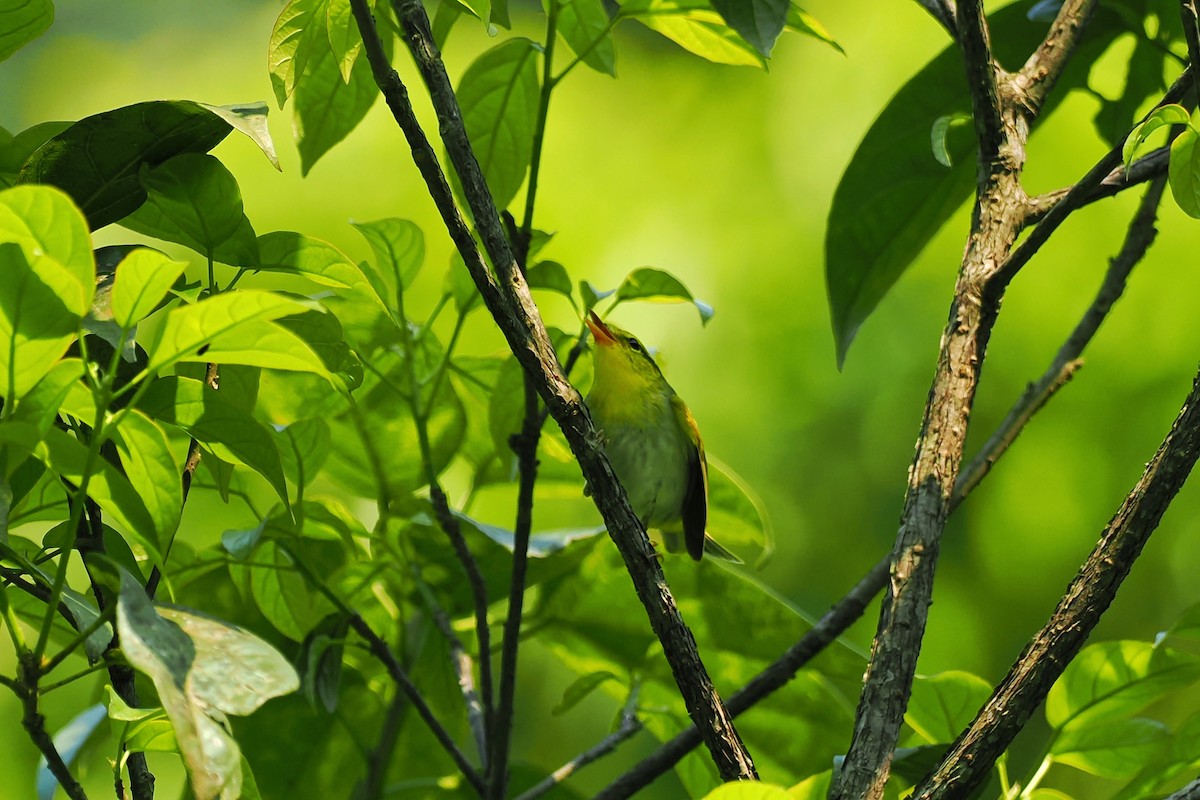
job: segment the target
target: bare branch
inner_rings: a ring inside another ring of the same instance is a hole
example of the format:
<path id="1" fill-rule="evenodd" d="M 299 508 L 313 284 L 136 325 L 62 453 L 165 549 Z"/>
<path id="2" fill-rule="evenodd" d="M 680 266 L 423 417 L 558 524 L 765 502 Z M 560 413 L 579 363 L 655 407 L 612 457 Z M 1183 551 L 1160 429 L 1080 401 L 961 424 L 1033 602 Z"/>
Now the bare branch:
<path id="1" fill-rule="evenodd" d="M 466 138 L 457 102 L 429 31 L 428 20 L 419 0 L 403 0 L 394 4 L 406 41 L 428 86 L 440 120 L 446 147 L 468 197 L 485 247 L 503 280 L 498 281 L 487 268 L 455 203 L 434 151 L 416 119 L 405 86 L 390 67 L 365 0 L 352 0 L 352 7 L 376 81 L 408 143 L 432 197 L 485 302 L 522 367 L 532 376 L 539 392 L 570 444 L 608 529 L 622 556 L 668 661 L 691 718 L 705 733 L 705 741 L 723 778 L 731 779 L 755 777 L 754 766 L 700 659 L 693 635 L 683 622 L 648 539 L 605 455 L 581 397 L 563 374 L 551 342 L 503 234 L 496 211 Z"/>
<path id="2" fill-rule="evenodd" d="M 1127 171 L 1120 165 L 1115 168 L 1087 195 L 1079 199 L 1080 208 L 1102 199 L 1108 198 L 1167 173 L 1169 158 L 1169 148 L 1161 147 L 1134 161 Z M 1069 192 L 1071 188 L 1063 188 L 1030 198 L 1027 208 L 1026 224 L 1031 224 L 1041 221 Z"/>
<path id="3" fill-rule="evenodd" d="M 1097 295 L 1039 380 L 1031 384 L 981 449 L 981 453 L 963 470 L 955 496 L 964 497 L 984 478 L 998 458 L 1004 453 L 1031 418 L 1057 390 L 1070 380 L 1081 363 L 1079 358 L 1123 292 L 1130 272 L 1141 260 L 1156 237 L 1155 219 L 1167 181 L 1165 175 L 1155 179 L 1147 190 L 1131 223 L 1120 252 L 1111 261 Z"/>
<path id="4" fill-rule="evenodd" d="M 1165 800 L 1200 800 L 1200 777 L 1198 779 L 1165 798 Z"/>
<path id="5" fill-rule="evenodd" d="M 11 686 L 21 701 L 23 711 L 22 724 L 30 738 L 46 760 L 48 769 L 71 800 L 87 800 L 86 793 L 67 767 L 45 727 L 45 720 L 38 707 L 38 694 L 39 666 L 28 651 L 19 655 L 17 681 Z"/>
<path id="6" fill-rule="evenodd" d="M 1200 21 L 1195 0 L 1180 0 L 1180 8 L 1183 30 L 1188 50 L 1190 65 L 1200 68 Z M 1194 87 L 1198 101 L 1200 101 L 1200 73 L 1194 69 L 1193 73 Z"/>
<path id="7" fill-rule="evenodd" d="M 982 0 L 964 0 L 957 5 L 957 28 L 964 59 L 978 142 L 981 174 L 989 173 L 991 164 L 997 160 L 1007 139 L 1004 127 L 997 76 L 1002 72 L 992 56 L 989 32 L 984 14 Z"/>
<path id="8" fill-rule="evenodd" d="M 516 800 L 534 800 L 551 790 L 582 768 L 614 751 L 618 746 L 641 730 L 643 726 L 636 713 L 639 693 L 636 683 L 622 710 L 618 729 L 590 748 L 569 761 L 545 779 L 517 797 Z"/>
<path id="9" fill-rule="evenodd" d="M 967 797 L 982 781 L 1079 650 L 1111 602 L 1148 539 L 1200 456 L 1200 375 L 1196 376 L 1192 389 L 1170 431 L 1136 485 L 1130 491 L 1042 630 L 1033 638 L 978 715 L 947 752 L 934 772 L 918 786 L 911 797 L 920 800 L 950 800 Z"/>
<path id="10" fill-rule="evenodd" d="M 1066 66 L 1097 4 L 1097 0 L 1067 0 L 1062 5 L 1044 40 L 1013 79 L 1013 88 L 1020 93 L 1020 101 L 1028 110 L 1032 116 L 1036 116 L 1045 99 Z"/>

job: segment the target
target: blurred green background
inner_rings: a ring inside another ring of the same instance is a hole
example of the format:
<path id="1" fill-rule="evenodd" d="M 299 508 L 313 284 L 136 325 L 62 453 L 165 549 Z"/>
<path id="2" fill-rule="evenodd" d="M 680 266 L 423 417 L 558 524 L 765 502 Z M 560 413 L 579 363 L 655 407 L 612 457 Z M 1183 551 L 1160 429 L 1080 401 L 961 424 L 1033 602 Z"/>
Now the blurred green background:
<path id="1" fill-rule="evenodd" d="M 631 268 L 648 265 L 671 271 L 718 312 L 705 329 L 689 306 L 626 305 L 612 318 L 658 349 L 666 374 L 698 419 L 708 448 L 758 490 L 774 522 L 778 551 L 760 577 L 814 616 L 834 602 L 891 546 L 908 468 L 969 218 L 964 205 L 861 330 L 841 373 L 836 368 L 823 276 L 824 225 L 837 180 L 867 127 L 896 90 L 947 43 L 944 33 L 913 3 L 861 4 L 814 0 L 805 6 L 845 48 L 845 56 L 813 40 L 785 33 L 767 71 L 707 64 L 651 32 L 618 27 L 618 81 L 580 68 L 557 91 L 550 111 L 536 226 L 558 233 L 546 254 L 597 286 L 614 287 Z M 995 683 L 1042 621 L 1166 432 L 1191 382 L 1200 348 L 1198 228 L 1167 200 L 1160 219 L 1160 238 L 1088 352 L 1084 369 L 1042 413 L 949 525 L 919 670 L 966 669 Z M 266 41 L 282 3 L 211 0 L 205 4 L 60 0 L 52 30 L 0 66 L 0 124 L 14 132 L 46 120 L 73 119 L 146 99 L 190 99 L 221 104 L 273 99 L 266 69 Z M 441 288 L 450 246 L 400 135 L 380 102 L 361 126 L 301 179 L 288 110 L 272 109 L 271 127 L 284 169 L 279 175 L 243 137 L 229 137 L 215 152 L 241 181 L 246 210 L 258 233 L 291 229 L 329 240 L 356 257 L 367 257 L 366 245 L 346 222 L 402 215 L 426 230 L 427 266 L 416 288 L 432 301 Z M 1077 212 L 1012 285 L 991 343 L 973 419 L 972 452 L 1047 363 L 1086 307 L 1121 240 L 1139 191 Z M 1200 494 L 1186 486 L 1093 638 L 1151 638 L 1200 597 Z M 600 736 L 611 719 L 611 701 L 595 697 L 586 707 L 593 723 L 568 732 L 537 724 L 570 680 L 534 649 L 522 661 L 520 737 L 545 767 L 553 767 Z M 1084 173 L 1105 150 L 1091 126 L 1096 100 L 1077 92 L 1031 140 L 1026 186 L 1030 193 L 1064 186 Z M 33 747 L 18 729 L 19 707 L 8 693 L 0 694 L 2 798 L 32 797 Z M 493 41 L 476 21 L 462 20 L 451 35 L 445 58 L 453 77 Z M 215 541 L 221 531 L 212 509 L 189 505 L 183 528 L 199 544 Z M 1130 42 L 1120 42 L 1092 72 L 1095 87 L 1118 88 Z M 481 313 L 470 327 L 466 351 L 491 354 L 504 346 Z M 81 687 L 48 706 L 51 728 L 64 723 L 89 691 Z M 547 321 L 568 330 L 578 327 L 568 303 L 551 295 L 542 305 Z M 540 36 L 541 13 L 514 1 L 514 32 Z M 644 734 L 590 780 L 598 782 L 653 744 Z M 878 610 L 873 606 L 849 637 L 868 648 Z M 418 85 L 406 55 L 396 59 L 410 87 Z M 137 238 L 109 228 L 100 243 Z M 433 117 L 416 92 L 425 122 Z"/>

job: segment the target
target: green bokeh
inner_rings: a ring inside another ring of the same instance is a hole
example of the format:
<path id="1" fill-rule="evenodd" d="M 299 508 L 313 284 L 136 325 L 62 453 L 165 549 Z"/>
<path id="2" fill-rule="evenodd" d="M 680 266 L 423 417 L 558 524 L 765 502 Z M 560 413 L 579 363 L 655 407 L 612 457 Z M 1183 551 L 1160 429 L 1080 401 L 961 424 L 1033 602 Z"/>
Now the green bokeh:
<path id="1" fill-rule="evenodd" d="M 646 264 L 671 271 L 718 313 L 705 329 L 689 306 L 624 306 L 614 318 L 660 352 L 665 371 L 700 423 L 708 448 L 755 486 L 774 519 L 778 554 L 761 577 L 803 608 L 820 614 L 889 548 L 969 216 L 963 207 L 859 332 L 842 372 L 837 372 L 823 277 L 822 246 L 825 219 L 837 179 L 867 127 L 895 90 L 946 43 L 944 35 L 913 3 L 893 3 L 867 14 L 859 4 L 815 0 L 806 7 L 831 30 L 848 54 L 787 34 L 774 51 L 770 72 L 705 64 L 651 33 L 620 29 L 616 80 L 581 68 L 555 93 L 547 134 L 536 226 L 558 233 L 545 254 L 599 287 L 614 287 L 629 270 Z M 1084 368 L 1045 410 L 949 524 L 920 671 L 966 669 L 995 683 L 1043 620 L 1166 432 L 1191 381 L 1200 352 L 1200 277 L 1193 265 L 1200 229 L 1167 201 L 1157 244 L 1088 352 Z M 46 120 L 71 119 L 147 99 L 190 99 L 219 104 L 272 98 L 264 54 L 278 3 L 94 3 L 60 0 L 51 32 L 0 65 L 0 124 L 14 132 Z M 412 290 L 427 307 L 440 291 L 451 248 L 400 136 L 382 104 L 376 104 L 364 124 L 301 179 L 288 113 L 272 107 L 271 126 L 284 170 L 277 174 L 252 144 L 235 134 L 214 151 L 240 181 L 246 211 L 257 231 L 295 230 L 330 241 L 360 259 L 368 248 L 347 222 L 409 217 L 426 231 L 426 266 Z M 1011 286 L 994 336 L 972 420 L 972 452 L 1046 364 L 1086 307 L 1122 237 L 1138 191 L 1075 214 Z M 1185 486 L 1094 638 L 1151 638 L 1200 596 L 1200 494 Z M 518 731 L 522 753 L 550 769 L 601 737 L 613 713 L 612 701 L 594 696 L 571 712 L 571 734 L 540 723 L 571 680 L 540 647 L 524 654 Z M 1106 150 L 1090 125 L 1097 101 L 1079 94 L 1066 102 L 1030 142 L 1027 188 L 1032 192 L 1069 184 Z M 20 714 L 11 696 L 0 693 L 0 773 L 9 775 L 0 797 L 30 797 L 36 751 L 16 726 Z M 478 24 L 464 19 L 451 37 L 445 58 L 453 76 L 493 43 Z M 189 504 L 183 524 L 191 545 L 209 546 L 222 532 L 220 506 Z M 51 729 L 94 698 L 82 684 L 46 699 Z M 495 353 L 503 344 L 483 313 L 468 324 L 464 352 Z M 644 734 L 580 787 L 592 789 L 653 744 Z M 550 323 L 572 331 L 578 326 L 566 301 L 546 294 L 543 310 Z M 1120 85 L 1115 55 L 1097 67 L 1098 86 Z M 515 6 L 516 31 L 538 36 L 531 7 Z M 867 647 L 877 611 L 873 606 L 850 638 Z M 112 779 L 99 768 L 87 778 L 98 794 Z M 107 228 L 99 243 L 130 241 L 128 233 Z M 437 131 L 429 107 L 416 92 L 426 130 Z M 406 55 L 396 58 L 406 82 L 418 85 Z"/>

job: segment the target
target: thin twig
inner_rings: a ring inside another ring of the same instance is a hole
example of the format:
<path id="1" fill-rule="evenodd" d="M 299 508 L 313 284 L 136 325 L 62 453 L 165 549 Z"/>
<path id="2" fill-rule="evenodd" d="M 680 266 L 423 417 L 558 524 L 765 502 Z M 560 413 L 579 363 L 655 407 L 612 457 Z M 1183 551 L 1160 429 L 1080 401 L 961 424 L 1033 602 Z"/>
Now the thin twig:
<path id="1" fill-rule="evenodd" d="M 1093 201 L 1093 194 L 1122 162 L 1123 142 L 1119 142 L 1088 171 L 1040 220 L 1021 244 L 1014 249 L 998 271 L 993 282 L 1000 290 L 1007 285 L 1067 218 L 1073 212 Z M 1191 87 L 1193 67 L 1189 66 L 1170 87 L 1155 108 L 1179 102 Z"/>
<path id="2" fill-rule="evenodd" d="M 1169 162 L 1169 147 L 1160 147 L 1133 162 L 1128 170 L 1121 166 L 1117 166 L 1090 192 L 1078 200 L 1080 208 L 1102 199 L 1114 196 L 1132 187 L 1166 174 Z M 1027 207 L 1026 225 L 1033 224 L 1042 220 L 1070 191 L 1069 187 L 1055 190 L 1030 198 Z"/>
<path id="3" fill-rule="evenodd" d="M 1130 272 L 1141 260 L 1156 237 L 1155 219 L 1167 180 L 1165 175 L 1153 180 L 1140 202 L 1120 251 L 1111 261 L 1097 294 L 1072 332 L 1038 381 L 1030 385 L 981 449 L 980 453 L 964 470 L 955 494 L 963 496 L 971 491 L 983 478 L 1032 417 L 1060 387 L 1069 381 L 1081 364 L 1080 357 L 1123 292 Z"/>
<path id="4" fill-rule="evenodd" d="M 1097 0 L 1066 0 L 1061 6 L 1049 31 L 1040 45 L 1030 56 L 1020 71 L 1013 76 L 1013 88 L 1020 93 L 1020 104 L 1034 115 L 1039 111 L 1047 95 L 1053 88 L 1078 43 L 1097 4 Z"/>
<path id="5" fill-rule="evenodd" d="M 585 766 L 615 751 L 618 746 L 641 730 L 643 726 L 637 715 L 639 688 L 636 683 L 620 713 L 620 723 L 617 729 L 591 748 L 581 753 L 557 769 L 543 780 L 518 796 L 515 800 L 533 800 L 548 792 Z"/>
<path id="6" fill-rule="evenodd" d="M 472 208 L 484 245 L 503 280 L 499 282 L 487 267 L 456 205 L 434 150 L 416 118 L 405 86 L 389 65 L 365 0 L 350 0 L 376 82 L 410 146 L 415 163 L 483 299 L 522 367 L 534 378 L 540 395 L 562 430 L 580 466 L 610 534 L 621 553 L 653 629 L 661 644 L 691 718 L 705 733 L 705 741 L 723 778 L 730 779 L 754 777 L 754 767 L 698 654 L 694 638 L 681 617 L 649 541 L 601 447 L 599 438 L 580 396 L 562 372 L 554 348 L 512 256 L 490 196 L 466 138 L 456 100 L 428 28 L 428 19 L 419 2 L 403 0 L 395 6 L 408 45 L 428 86 L 445 136 L 446 145 Z"/>
<path id="7" fill-rule="evenodd" d="M 1130 491 L 1042 630 L 1033 638 L 977 716 L 946 753 L 938 767 L 919 784 L 912 796 L 917 800 L 952 800 L 969 796 L 987 776 L 992 767 L 1077 653 L 1111 602 L 1152 532 L 1190 473 L 1200 453 L 1200 375 L 1196 376 L 1191 390 L 1170 431 L 1136 485 Z"/>
<path id="8" fill-rule="evenodd" d="M 407 695 L 397 688 L 389 705 L 375 746 L 367 759 L 367 773 L 353 797 L 364 800 L 382 800 L 385 796 L 385 784 L 388 770 L 408 704 Z"/>
<path id="9" fill-rule="evenodd" d="M 1184 36 L 1187 46 L 1190 64 L 1200 68 L 1200 16 L 1197 12 L 1196 0 L 1180 0 L 1180 10 Z M 1200 71 L 1193 70 L 1194 89 L 1197 97 L 1200 102 Z"/>
<path id="10" fill-rule="evenodd" d="M 485 796 L 485 785 L 482 777 L 470 763 L 444 727 L 434 715 L 430 707 L 398 661 L 387 642 L 373 630 L 363 617 L 350 607 L 318 577 L 286 543 L 280 542 L 279 547 L 287 554 L 306 581 L 328 599 L 347 619 L 350 626 L 367 644 L 370 651 L 386 668 L 390 676 L 412 704 L 441 745 L 451 757 L 462 774 L 481 797 Z"/>
<path id="11" fill-rule="evenodd" d="M 20 655 L 18 662 L 18 677 L 15 690 L 23 709 L 22 724 L 30 738 L 46 760 L 48 769 L 71 800 L 87 800 L 87 795 L 81 786 L 71 773 L 45 727 L 45 720 L 38 707 L 38 691 L 39 667 L 29 651 Z"/>

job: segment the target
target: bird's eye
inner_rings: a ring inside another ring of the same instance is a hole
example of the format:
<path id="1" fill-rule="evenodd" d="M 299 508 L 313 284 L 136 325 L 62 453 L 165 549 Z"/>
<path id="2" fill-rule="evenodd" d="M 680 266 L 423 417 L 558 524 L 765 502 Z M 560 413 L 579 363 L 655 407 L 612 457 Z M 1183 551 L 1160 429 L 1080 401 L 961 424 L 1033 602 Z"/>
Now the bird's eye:
<path id="1" fill-rule="evenodd" d="M 627 340 L 629 345 L 633 350 L 638 351 L 642 351 L 642 346 L 636 338 L 631 336 Z"/>

